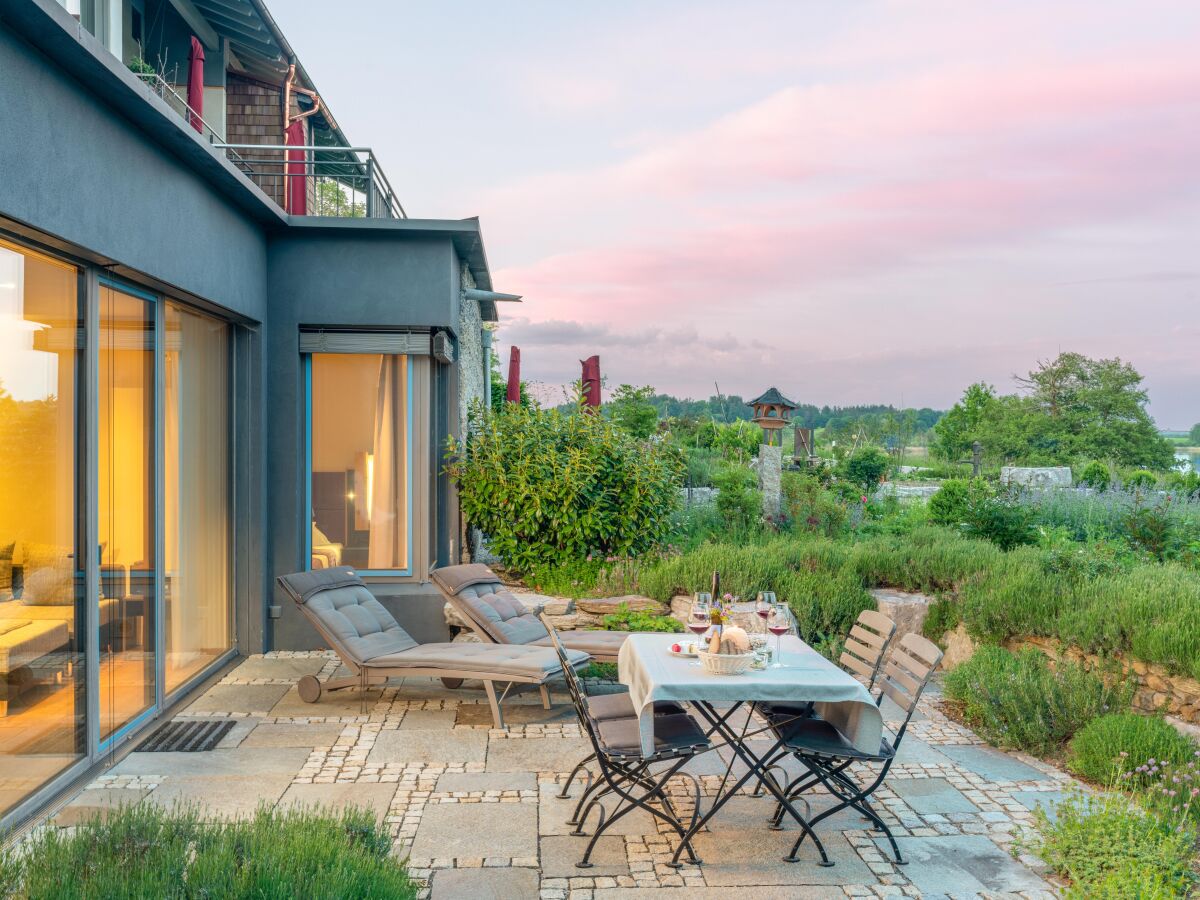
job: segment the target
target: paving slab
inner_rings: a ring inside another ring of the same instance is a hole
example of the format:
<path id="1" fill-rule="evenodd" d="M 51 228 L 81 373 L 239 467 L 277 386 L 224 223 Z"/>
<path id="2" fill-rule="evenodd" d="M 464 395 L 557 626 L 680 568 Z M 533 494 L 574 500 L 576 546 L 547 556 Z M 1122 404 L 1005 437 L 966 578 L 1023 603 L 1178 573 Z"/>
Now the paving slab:
<path id="1" fill-rule="evenodd" d="M 400 762 L 425 762 L 448 763 L 483 762 L 488 748 L 487 732 L 466 730 L 417 730 L 407 731 L 402 728 L 398 730 L 388 730 L 380 732 L 368 756 L 368 764 L 375 765 Z"/>
<path id="2" fill-rule="evenodd" d="M 719 811 L 709 827 L 719 833 L 726 830 L 735 831 L 750 831 L 767 828 L 768 821 L 777 806 L 772 796 L 763 797 L 739 796 L 730 800 Z M 818 834 L 824 839 L 824 831 L 864 830 L 872 825 L 852 810 L 842 810 L 820 822 Z M 809 804 L 808 813 L 802 803 L 795 803 L 798 812 L 811 818 L 834 805 L 836 801 L 826 792 L 805 793 L 805 798 Z M 793 818 L 785 813 L 781 825 L 784 831 L 800 832 L 801 828 Z M 793 841 L 798 834 L 792 834 Z"/>
<path id="3" fill-rule="evenodd" d="M 439 777 L 436 786 L 437 792 L 474 792 L 528 790 L 536 790 L 538 786 L 535 774 L 531 772 L 507 772 L 497 773 L 483 772 L 481 773 L 447 773 Z"/>
<path id="4" fill-rule="evenodd" d="M 1044 810 L 1050 822 L 1055 822 L 1057 815 L 1057 806 L 1066 799 L 1066 793 L 1059 791 L 1014 791 L 1010 795 L 1014 800 L 1032 811 L 1039 807 Z"/>
<path id="5" fill-rule="evenodd" d="M 943 745 L 938 749 L 955 763 L 976 773 L 993 782 L 1006 781 L 1052 780 L 1051 776 L 1001 751 L 978 745 Z"/>
<path id="6" fill-rule="evenodd" d="M 260 655 L 248 657 L 230 673 L 229 677 L 248 680 L 257 679 L 298 680 L 301 676 L 319 673 L 326 663 L 326 659 L 315 657 L 268 658 Z"/>
<path id="7" fill-rule="evenodd" d="M 295 686 L 288 688 L 284 685 L 285 691 L 274 706 L 270 708 L 270 715 L 277 717 L 334 717 L 363 715 L 363 704 L 360 700 L 360 693 L 357 687 L 323 693 L 316 703 L 307 703 L 302 700 Z M 368 714 L 381 696 L 382 688 L 372 688 L 365 692 L 365 709 Z"/>
<path id="8" fill-rule="evenodd" d="M 323 783 L 319 784 L 291 784 L 281 798 L 278 805 L 282 809 L 322 807 L 339 812 L 347 807 L 353 806 L 373 810 L 377 823 L 382 823 L 397 788 L 395 783 Z"/>
<path id="9" fill-rule="evenodd" d="M 455 725 L 457 714 L 456 709 L 446 709 L 442 710 L 411 710 L 406 712 L 401 723 L 401 728 L 405 730 L 449 730 Z"/>
<path id="10" fill-rule="evenodd" d="M 571 798 L 559 799 L 557 795 L 560 789 L 557 785 L 540 784 L 539 805 L 539 830 L 542 835 L 567 835 L 576 828 L 565 821 L 571 816 L 582 794 L 581 784 L 578 780 L 573 786 Z M 605 833 L 615 835 L 649 835 L 657 833 L 654 815 L 640 809 L 635 809 L 616 821 Z M 610 818 L 618 805 L 612 797 L 603 802 L 606 819 Z M 592 810 L 586 824 L 586 831 L 593 832 L 598 822 L 598 810 Z"/>
<path id="11" fill-rule="evenodd" d="M 291 783 L 291 775 L 226 776 L 217 777 L 191 777 L 169 778 L 148 794 L 144 801 L 166 808 L 181 804 L 199 806 L 206 818 L 223 819 L 252 816 L 261 805 L 272 806 L 280 799 Z M 187 754 L 201 756 L 208 754 Z"/>
<path id="12" fill-rule="evenodd" d="M 235 749 L 203 752 L 133 752 L 110 770 L 109 775 L 161 775 L 173 777 L 206 777 L 215 778 L 227 776 L 286 775 L 289 780 L 301 769 L 310 754 L 305 748 L 280 748 L 268 753 L 260 749 L 239 747 Z"/>
<path id="13" fill-rule="evenodd" d="M 783 861 L 798 836 L 793 831 L 774 832 L 764 828 L 728 830 L 721 828 L 719 814 L 713 825 L 713 831 L 696 835 L 694 846 L 703 863 L 704 879 L 710 887 L 730 887 L 772 885 L 834 885 L 875 883 L 876 879 L 843 835 L 837 832 L 821 830 L 818 834 L 834 867 L 817 866 L 820 858 L 810 837 L 801 847 L 798 862 L 790 863 Z"/>
<path id="14" fill-rule="evenodd" d="M 630 874 L 624 838 L 607 832 L 597 841 L 590 858 L 591 868 L 582 869 L 576 865 L 581 859 L 592 837 L 588 836 L 575 837 L 564 835 L 545 837 L 541 839 L 541 869 L 544 878 L 609 877 Z"/>
<path id="15" fill-rule="evenodd" d="M 250 731 L 238 746 L 245 748 L 300 748 L 329 747 L 334 746 L 344 727 L 336 724 L 312 724 L 308 725 L 290 724 L 259 724 Z"/>
<path id="16" fill-rule="evenodd" d="M 257 685 L 217 684 L 204 693 L 185 710 L 190 714 L 208 714 L 218 712 L 228 712 L 265 715 L 272 709 L 289 690 L 287 685 L 275 684 Z"/>
<path id="17" fill-rule="evenodd" d="M 963 794 L 943 778 L 919 778 L 915 779 L 893 779 L 888 783 L 892 790 L 898 795 L 918 814 L 938 814 L 978 812 L 978 808 Z"/>
<path id="18" fill-rule="evenodd" d="M 955 835 L 923 838 L 917 837 L 897 837 L 903 857 L 909 861 L 902 871 L 923 894 L 956 897 L 973 897 L 985 892 L 1002 892 L 1007 895 L 1022 891 L 1049 891 L 1045 882 L 1002 850 L 990 839 L 981 835 Z M 884 838 L 876 841 L 881 853 L 889 855 L 891 850 Z"/>
<path id="19" fill-rule="evenodd" d="M 512 704 L 506 702 L 502 708 L 505 725 L 574 723 L 578 719 L 572 706 L 557 705 L 546 711 L 540 704 L 535 705 L 530 703 Z M 480 704 L 460 705 L 457 710 L 457 725 L 482 726 L 493 727 L 493 718 L 489 706 Z"/>
<path id="20" fill-rule="evenodd" d="M 215 749 L 233 749 L 239 746 L 242 742 L 254 729 L 259 724 L 260 719 L 256 717 L 235 719 L 233 726 L 218 743 Z"/>
<path id="21" fill-rule="evenodd" d="M 536 857 L 538 853 L 537 806 L 531 803 L 491 804 L 438 804 L 428 804 L 424 809 L 411 851 L 411 856 L 427 858 L 477 859 L 491 857 L 511 858 Z"/>
<path id="22" fill-rule="evenodd" d="M 486 770 L 490 772 L 526 772 L 531 771 L 561 773 L 568 773 L 582 760 L 592 752 L 591 744 L 585 738 L 565 737 L 545 737 L 536 739 L 514 738 L 502 738 L 491 741 L 488 749 Z"/>
<path id="23" fill-rule="evenodd" d="M 525 868 L 489 868 L 447 869 L 439 870 L 435 873 L 432 882 L 431 900 L 463 900 L 467 898 L 474 900 L 525 900 L 537 897 L 539 892 L 539 878 L 537 870 Z"/>
<path id="24" fill-rule="evenodd" d="M 906 733 L 894 758 L 897 764 L 918 765 L 951 765 L 953 761 L 939 750 L 933 746 Z"/>
<path id="25" fill-rule="evenodd" d="M 66 827 L 80 824 L 98 816 L 103 817 L 119 808 L 135 805 L 150 792 L 148 788 L 130 789 L 103 788 L 83 791 L 53 816 L 51 820 L 53 824 Z"/>
<path id="26" fill-rule="evenodd" d="M 730 900 L 729 889 L 716 887 L 647 888 L 606 888 L 593 890 L 593 900 Z M 846 896 L 841 887 L 825 886 L 788 886 L 784 887 L 756 886 L 752 893 L 746 892 L 742 896 L 756 900 L 832 900 Z"/>

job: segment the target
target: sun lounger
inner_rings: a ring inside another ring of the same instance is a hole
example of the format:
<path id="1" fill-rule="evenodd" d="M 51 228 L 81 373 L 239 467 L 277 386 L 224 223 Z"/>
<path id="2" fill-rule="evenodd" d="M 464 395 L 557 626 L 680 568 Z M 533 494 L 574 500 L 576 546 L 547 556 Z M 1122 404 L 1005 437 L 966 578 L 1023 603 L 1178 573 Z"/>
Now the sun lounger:
<path id="1" fill-rule="evenodd" d="M 336 567 L 278 577 L 277 581 L 349 669 L 353 676 L 322 681 L 309 675 L 299 681 L 299 694 L 305 702 L 316 703 L 324 691 L 358 686 L 362 690 L 391 678 L 418 676 L 482 680 L 497 728 L 503 728 L 501 703 L 514 685 L 537 685 L 544 703 L 549 708 L 548 682 L 563 674 L 556 652 L 550 647 L 503 646 L 471 643 L 440 643 L 418 644 L 370 592 L 353 568 Z M 573 651 L 571 663 L 580 667 L 588 662 L 588 653 Z M 498 699 L 494 683 L 506 684 Z"/>
<path id="2" fill-rule="evenodd" d="M 483 643 L 553 648 L 552 639 L 537 615 L 540 609 L 528 610 L 503 584 L 491 569 L 481 564 L 465 564 L 441 568 L 432 573 L 431 579 L 464 621 L 468 622 Z M 581 651 L 601 662 L 616 662 L 618 653 L 628 634 L 621 632 L 579 630 L 558 632 L 559 639 L 568 649 Z"/>

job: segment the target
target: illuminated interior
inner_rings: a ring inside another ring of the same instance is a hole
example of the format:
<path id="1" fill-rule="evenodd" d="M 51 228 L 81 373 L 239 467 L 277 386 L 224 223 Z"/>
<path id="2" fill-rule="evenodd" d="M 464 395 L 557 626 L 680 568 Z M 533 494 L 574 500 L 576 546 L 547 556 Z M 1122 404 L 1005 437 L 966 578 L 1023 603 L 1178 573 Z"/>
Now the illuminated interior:
<path id="1" fill-rule="evenodd" d="M 410 488 L 409 359 L 406 355 L 374 354 L 313 354 L 311 358 L 311 487 L 312 503 L 311 568 L 316 569 L 344 564 L 371 571 L 406 571 L 410 562 L 409 495 Z"/>
<path id="2" fill-rule="evenodd" d="M 83 578 L 75 569 L 78 524 L 76 422 L 79 414 L 77 381 L 82 364 L 79 274 L 75 268 L 0 242 L 0 814 L 11 808 L 84 753 L 85 670 L 83 651 Z"/>

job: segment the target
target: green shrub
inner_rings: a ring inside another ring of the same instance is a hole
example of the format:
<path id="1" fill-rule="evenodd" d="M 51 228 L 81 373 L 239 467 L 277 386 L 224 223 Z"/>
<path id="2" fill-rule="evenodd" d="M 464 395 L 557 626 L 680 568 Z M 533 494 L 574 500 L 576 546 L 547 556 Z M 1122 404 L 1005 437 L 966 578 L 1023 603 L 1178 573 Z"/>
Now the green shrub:
<path id="1" fill-rule="evenodd" d="M 842 462 L 842 466 L 846 478 L 869 494 L 878 486 L 890 466 L 890 457 L 882 450 L 876 447 L 864 447 L 857 450 Z"/>
<path id="2" fill-rule="evenodd" d="M 829 537 L 834 537 L 844 532 L 848 518 L 846 504 L 838 499 L 822 485 L 818 478 L 806 472 L 784 472 L 782 476 L 783 503 L 787 518 L 794 529 L 816 533 Z"/>
<path id="3" fill-rule="evenodd" d="M 602 627 L 607 630 L 616 631 L 673 633 L 685 631 L 685 625 L 671 616 L 659 615 L 641 610 L 633 610 L 625 603 L 620 603 L 614 613 L 605 615 L 602 620 Z"/>
<path id="4" fill-rule="evenodd" d="M 1031 848 L 1057 874 L 1072 881 L 1069 896 L 1079 898 L 1185 898 L 1196 878 L 1190 866 L 1197 836 L 1194 828 L 1148 815 L 1132 801 L 1117 793 L 1090 795 L 1074 789 L 1057 807 L 1053 822 L 1040 807 L 1034 814 L 1039 833 Z"/>
<path id="5" fill-rule="evenodd" d="M 1157 475 L 1153 472 L 1143 469 L 1130 472 L 1123 480 L 1124 487 L 1128 490 L 1151 490 L 1156 487 L 1158 480 Z"/>
<path id="6" fill-rule="evenodd" d="M 958 603 L 951 599 L 945 598 L 937 598 L 929 606 L 922 628 L 923 635 L 930 640 L 940 643 L 946 633 L 955 630 L 961 621 L 961 611 Z"/>
<path id="7" fill-rule="evenodd" d="M 1096 783 L 1107 783 L 1113 776 L 1115 770 L 1134 771 L 1150 760 L 1180 764 L 1191 762 L 1197 749 L 1195 744 L 1162 719 L 1128 712 L 1103 715 L 1084 726 L 1071 741 L 1067 767 L 1073 772 Z"/>
<path id="8" fill-rule="evenodd" d="M 1015 654 L 999 647 L 985 646 L 979 648 L 971 658 L 947 674 L 944 684 L 946 696 L 962 705 L 964 718 L 987 740 L 997 746 L 1022 750 L 1041 756 L 1050 756 L 1090 720 L 1104 713 L 1126 708 L 1131 697 L 1124 687 L 1108 687 L 1100 677 L 1067 660 L 1059 660 L 1054 668 L 1039 650 L 1026 648 Z"/>
<path id="9" fill-rule="evenodd" d="M 757 480 L 753 472 L 741 465 L 727 465 L 713 476 L 713 484 L 718 490 L 716 505 L 723 519 L 731 529 L 746 529 L 758 521 L 762 514 L 762 503 L 761 494 L 757 487 Z"/>
<path id="10" fill-rule="evenodd" d="M 944 481 L 939 489 L 929 500 L 928 507 L 931 521 L 937 524 L 955 526 L 966 522 L 968 516 L 970 480 L 953 478 Z"/>
<path id="11" fill-rule="evenodd" d="M 1084 467 L 1078 479 L 1080 485 L 1092 488 L 1098 491 L 1104 491 L 1109 488 L 1111 481 L 1111 474 L 1107 465 L 1098 461 L 1092 461 Z"/>
<path id="12" fill-rule="evenodd" d="M 475 416 L 476 425 L 463 447 L 451 443 L 447 471 L 457 484 L 463 515 L 488 536 L 492 550 L 512 566 L 524 572 L 535 565 L 582 559 L 588 554 L 622 556 L 639 554 L 665 541 L 682 482 L 683 464 L 678 449 L 659 438 L 640 442 L 607 418 L 577 407 L 571 412 L 507 405 Z"/>
<path id="13" fill-rule="evenodd" d="M 46 829 L 33 834 L 17 852 L 0 855 L 0 885 L 12 896 L 34 898 L 108 897 L 119 898 L 255 898 L 278 897 L 339 898 L 414 898 L 418 893 L 403 864 L 392 856 L 392 842 L 386 828 L 377 825 L 372 811 L 349 809 L 340 812 L 260 810 L 252 819 L 203 822 L 198 810 L 186 807 L 169 810 L 143 805 L 122 808 L 68 830 Z"/>

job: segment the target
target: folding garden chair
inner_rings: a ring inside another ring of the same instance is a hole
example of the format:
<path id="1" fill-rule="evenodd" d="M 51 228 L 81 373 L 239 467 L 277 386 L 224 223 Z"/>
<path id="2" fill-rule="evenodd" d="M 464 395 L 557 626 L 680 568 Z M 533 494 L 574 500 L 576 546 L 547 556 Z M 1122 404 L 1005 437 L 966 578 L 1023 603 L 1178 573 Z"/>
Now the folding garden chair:
<path id="1" fill-rule="evenodd" d="M 591 868 L 590 857 L 600 837 L 614 823 L 635 809 L 642 809 L 668 824 L 679 836 L 692 863 L 700 863 L 686 837 L 690 828 L 681 823 L 664 789 L 671 777 L 686 777 L 694 787 L 695 801 L 690 825 L 694 826 L 700 811 L 701 793 L 698 781 L 692 775 L 680 771 L 689 760 L 712 748 L 701 727 L 685 712 L 654 716 L 654 754 L 642 757 L 638 718 L 632 715 L 597 719 L 590 708 L 589 699 L 583 691 L 574 669 L 568 665 L 563 669 L 569 692 L 581 726 L 590 741 L 599 774 L 597 781 L 586 789 L 569 823 L 577 825 L 574 834 L 583 834 L 583 825 L 593 808 L 599 808 L 599 823 L 577 867 Z M 566 651 L 552 626 L 546 623 L 553 647 L 562 660 L 567 660 Z M 612 815 L 607 817 L 599 799 L 615 794 L 617 802 Z M 656 772 L 651 767 L 664 762 L 666 767 Z M 651 804 L 656 800 L 662 804 L 662 810 Z"/>
<path id="2" fill-rule="evenodd" d="M 917 634 L 907 634 L 893 647 L 880 673 L 880 701 L 885 694 L 901 708 L 904 718 L 891 742 L 884 738 L 877 753 L 856 750 L 849 739 L 833 725 L 820 718 L 786 718 L 770 711 L 765 713 L 775 733 L 784 741 L 785 752 L 799 761 L 807 771 L 788 785 L 786 793 L 790 800 L 819 783 L 839 802 L 808 820 L 810 827 L 848 807 L 854 808 L 887 836 L 898 864 L 904 864 L 899 848 L 887 825 L 869 803 L 869 798 L 886 778 L 920 697 L 944 654 L 935 644 Z M 864 769 L 862 781 L 855 779 L 853 765 L 862 762 L 881 764 L 878 771 Z M 798 838 L 786 860 L 795 861 L 806 832 Z M 772 827 L 778 827 L 784 811 L 778 803 L 772 819 Z"/>

